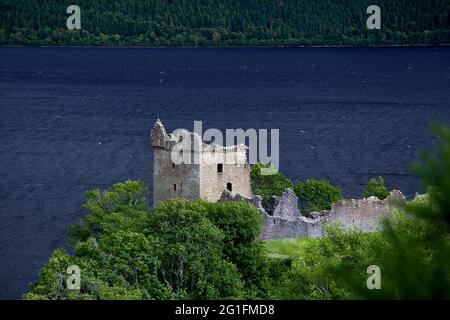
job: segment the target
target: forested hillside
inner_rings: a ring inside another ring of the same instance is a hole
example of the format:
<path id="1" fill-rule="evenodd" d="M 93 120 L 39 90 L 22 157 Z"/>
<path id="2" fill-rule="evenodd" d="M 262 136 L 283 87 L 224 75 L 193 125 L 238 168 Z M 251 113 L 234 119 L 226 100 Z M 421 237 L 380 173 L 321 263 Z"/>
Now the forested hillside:
<path id="1" fill-rule="evenodd" d="M 49 45 L 256 45 L 346 45 L 433 44 L 449 43 L 450 33 L 450 1 L 446 0 L 334 0 L 125 0 L 108 1 L 98 0 L 57 1 L 53 0 L 0 0 L 0 44 Z M 377 4 L 381 9 L 381 30 L 367 30 L 366 23 L 368 16 L 366 12 L 367 6 Z M 66 21 L 69 16 L 66 12 L 67 6 L 77 4 L 81 9 L 81 30 L 67 30 Z"/>
<path id="2" fill-rule="evenodd" d="M 112 1 L 102 0 L 78 0 L 74 1 L 40 0 L 0 0 L 0 44 L 51 45 L 313 45 L 334 45 L 427 44 L 449 43 L 450 29 L 450 1 L 446 0 L 287 0 L 119 0 Z M 382 24 L 380 30 L 367 30 L 366 21 L 368 16 L 366 12 L 367 6 L 377 4 L 381 9 Z M 67 6 L 77 4 L 81 9 L 81 30 L 67 30 L 66 21 L 69 16 L 66 12 Z"/>

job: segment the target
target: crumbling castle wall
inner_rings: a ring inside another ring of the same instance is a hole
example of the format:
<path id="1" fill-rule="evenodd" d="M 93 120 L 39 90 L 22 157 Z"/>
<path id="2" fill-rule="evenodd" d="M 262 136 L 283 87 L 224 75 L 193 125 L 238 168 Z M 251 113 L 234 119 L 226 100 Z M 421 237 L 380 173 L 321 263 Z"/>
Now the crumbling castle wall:
<path id="1" fill-rule="evenodd" d="M 232 193 L 227 190 L 224 190 L 218 202 L 231 201 L 244 201 L 251 204 L 257 208 L 257 209 L 263 213 L 265 213 L 265 209 L 262 205 L 262 197 L 258 195 L 249 198 L 243 196 L 239 194 L 237 194 L 233 196 Z"/>
<path id="2" fill-rule="evenodd" d="M 331 224 L 337 224 L 346 229 L 356 229 L 366 231 L 373 231 L 379 227 L 379 222 L 381 219 L 389 214 L 389 203 L 385 200 L 381 200 L 376 197 L 372 197 L 364 199 L 348 199 L 340 200 L 333 204 L 332 209 L 327 214 L 322 216 L 322 221 Z"/>
<path id="3" fill-rule="evenodd" d="M 280 196 L 272 196 L 273 208 L 273 217 L 276 217 L 288 220 L 295 220 L 302 215 L 301 214 L 298 207 L 298 198 L 292 189 L 287 188 L 285 192 Z"/>
<path id="4" fill-rule="evenodd" d="M 392 191 L 390 195 L 387 199 L 383 200 L 373 197 L 362 199 L 348 199 L 340 200 L 333 204 L 331 210 L 325 210 L 321 212 L 314 212 L 311 214 L 312 218 L 303 217 L 298 208 L 298 198 L 291 189 L 288 189 L 279 197 L 274 196 L 274 207 L 272 215 L 267 214 L 262 206 L 260 196 L 257 200 L 244 198 L 238 195 L 234 197 L 222 195 L 221 201 L 239 201 L 243 199 L 255 205 L 260 210 L 264 220 L 261 235 L 262 240 L 281 238 L 321 237 L 325 234 L 324 227 L 326 224 L 339 225 L 344 229 L 354 229 L 369 232 L 374 231 L 381 226 L 382 219 L 390 214 L 391 210 L 401 205 L 405 198 L 400 191 Z"/>

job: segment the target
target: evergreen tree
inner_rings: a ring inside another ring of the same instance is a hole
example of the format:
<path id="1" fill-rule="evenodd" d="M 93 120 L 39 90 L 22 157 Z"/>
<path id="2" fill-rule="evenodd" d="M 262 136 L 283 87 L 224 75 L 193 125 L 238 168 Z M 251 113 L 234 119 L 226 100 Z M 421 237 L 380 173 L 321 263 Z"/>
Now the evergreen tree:
<path id="1" fill-rule="evenodd" d="M 421 0 L 380 0 L 376 3 L 381 7 L 382 23 L 382 30 L 366 30 L 366 8 L 373 3 L 368 0 L 343 0 L 338 2 L 330 0 L 254 0 L 242 1 L 220 0 L 119 0 L 115 1 L 99 0 L 80 0 L 76 3 L 81 9 L 82 31 L 66 29 L 66 9 L 73 2 L 52 0 L 1 0 L 0 5 L 0 44 L 52 45 L 82 45 L 86 44 L 121 45 L 133 44 L 140 45 L 230 45 L 277 45 L 344 44 L 348 45 L 413 44 L 419 43 L 430 44 L 449 43 L 450 26 L 450 2 L 446 0 L 425 1 Z M 155 35 L 150 42 L 149 34 Z"/>

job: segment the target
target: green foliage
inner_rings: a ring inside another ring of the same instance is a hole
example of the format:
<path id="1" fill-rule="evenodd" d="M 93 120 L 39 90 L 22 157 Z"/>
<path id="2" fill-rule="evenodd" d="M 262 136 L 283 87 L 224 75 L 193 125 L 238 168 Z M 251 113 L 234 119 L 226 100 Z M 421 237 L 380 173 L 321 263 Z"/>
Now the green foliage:
<path id="1" fill-rule="evenodd" d="M 324 180 L 318 180 L 308 179 L 302 183 L 301 181 L 297 182 L 294 187 L 294 191 L 299 199 L 299 203 L 302 213 L 306 215 L 314 211 L 330 210 L 332 204 L 343 197 L 340 188 L 331 185 L 328 181 Z"/>
<path id="2" fill-rule="evenodd" d="M 273 299 L 283 284 L 282 279 L 283 281 L 283 275 L 288 272 L 292 265 L 292 259 L 288 258 L 284 258 L 280 257 L 281 258 L 272 258 L 268 260 L 268 268 L 270 276 L 268 284 L 268 292 L 267 297 L 271 298 Z"/>
<path id="3" fill-rule="evenodd" d="M 26 299 L 39 300 L 58 299 L 69 294 L 69 290 L 66 289 L 64 285 L 68 275 L 66 273 L 67 267 L 72 264 L 73 258 L 65 253 L 63 249 L 58 249 L 54 251 L 47 264 L 41 271 L 39 277 L 39 282 L 35 284 L 32 290 L 24 296 Z"/>
<path id="4" fill-rule="evenodd" d="M 208 213 L 208 219 L 224 233 L 224 244 L 223 253 L 232 263 L 236 265 L 245 282 L 245 287 L 249 296 L 257 297 L 263 295 L 267 289 L 268 267 L 265 254 L 259 237 L 262 225 L 262 217 L 259 211 L 251 205 L 244 202 L 237 203 L 231 202 L 225 202 L 221 204 L 206 204 Z"/>
<path id="5" fill-rule="evenodd" d="M 421 179 L 423 184 L 427 190 L 427 197 L 423 200 L 412 201 L 406 205 L 404 215 L 396 216 L 388 221 L 382 233 L 382 241 L 375 249 L 375 255 L 380 258 L 385 287 L 375 296 L 385 298 L 408 299 L 450 299 L 450 244 L 449 236 L 450 224 L 450 130 L 444 126 L 434 125 L 434 131 L 442 138 L 443 144 L 435 153 L 425 153 L 422 157 L 422 161 L 414 166 L 414 170 Z M 366 297 L 374 296 L 366 293 Z"/>
<path id="6" fill-rule="evenodd" d="M 150 216 L 147 232 L 151 234 L 157 234 L 164 248 L 161 252 L 161 260 L 160 277 L 173 288 L 177 298 L 204 299 L 211 299 L 241 297 L 243 285 L 240 280 L 241 276 L 233 264 L 225 260 L 222 253 L 224 244 L 224 233 L 208 219 L 207 204 L 202 202 L 191 202 L 183 200 L 172 200 L 161 204 Z"/>
<path id="7" fill-rule="evenodd" d="M 386 199 L 389 195 L 390 194 L 386 187 L 385 188 L 384 179 L 380 176 L 381 177 L 371 179 L 367 184 L 363 192 L 363 197 L 367 198 L 373 196 L 377 197 L 378 199 L 382 200 Z"/>
<path id="8" fill-rule="evenodd" d="M 380 234 L 379 240 L 373 248 L 372 253 L 373 258 L 379 261 L 382 274 L 382 290 L 370 292 L 354 279 L 347 278 L 347 287 L 365 298 L 404 299 L 450 299 L 450 242 L 449 238 L 450 186 L 450 130 L 437 124 L 433 129 L 443 140 L 442 146 L 434 153 L 425 153 L 422 157 L 422 161 L 414 166 L 414 170 L 422 180 L 424 186 L 427 190 L 427 195 L 407 203 L 404 209 L 386 221 L 384 229 Z"/>
<path id="9" fill-rule="evenodd" d="M 145 201 L 146 189 L 142 182 L 128 181 L 114 185 L 106 191 L 95 190 L 87 192 L 87 200 L 84 206 L 88 213 L 81 223 L 69 228 L 75 255 L 70 255 L 62 249 L 56 249 L 49 261 L 42 269 L 38 280 L 23 298 L 27 299 L 226 299 L 266 297 L 268 289 L 268 263 L 258 239 L 262 221 L 260 213 L 250 204 L 233 202 L 217 204 L 200 201 L 173 200 L 162 203 L 157 209 L 149 209 Z M 81 291 L 66 289 L 67 267 L 74 264 L 81 268 Z"/>
<path id="10" fill-rule="evenodd" d="M 295 299 L 450 299 L 450 240 L 449 236 L 450 188 L 450 131 L 444 127 L 438 126 L 434 129 L 445 142 L 435 154 L 425 154 L 421 162 L 414 167 L 428 191 L 427 195 L 418 198 L 397 209 L 390 217 L 385 220 L 383 230 L 366 235 L 355 231 L 344 232 L 336 228 L 328 228 L 329 237 L 307 241 L 307 247 L 302 249 L 303 254 L 293 264 L 292 268 L 283 275 L 284 279 L 275 295 L 280 298 Z M 378 265 L 381 271 L 381 290 L 368 290 L 366 283 L 369 276 L 366 271 L 369 265 Z"/>
<path id="11" fill-rule="evenodd" d="M 373 239 L 374 235 L 355 231 L 346 233 L 336 227 L 327 227 L 328 236 L 317 239 L 312 239 L 304 243 L 302 250 L 303 254 L 293 261 L 292 267 L 284 274 L 280 285 L 274 294 L 275 298 L 284 299 L 319 299 L 323 300 L 334 299 L 353 299 L 357 297 L 352 291 L 347 289 L 344 285 L 344 281 L 341 276 L 337 277 L 330 271 L 339 266 L 345 265 L 344 272 L 358 270 L 359 275 L 362 276 L 370 262 L 367 252 Z"/>
<path id="12" fill-rule="evenodd" d="M 442 223 L 437 224 L 418 218 L 410 205 L 406 214 L 396 216 L 390 220 L 388 220 L 379 242 L 374 249 L 374 256 L 379 259 L 382 273 L 382 290 L 374 292 L 361 291 L 362 296 L 366 298 L 405 299 L 450 299 L 450 272 L 448 267 L 450 263 L 450 244 L 448 233 L 444 231 Z"/>
<path id="13" fill-rule="evenodd" d="M 127 182 L 114 184 L 110 189 L 103 191 L 98 189 L 87 191 L 86 196 L 87 200 L 83 207 L 89 213 L 84 220 L 79 224 L 69 226 L 69 235 L 75 244 L 78 241 L 84 241 L 90 237 L 99 237 L 106 227 L 111 233 L 112 229 L 119 230 L 123 230 L 121 227 L 139 231 L 141 220 L 146 217 L 148 208 L 146 202 L 145 196 L 148 191 L 143 182 L 133 181 L 125 181 Z"/>
<path id="14" fill-rule="evenodd" d="M 291 188 L 299 198 L 299 202 L 302 213 L 307 214 L 314 211 L 326 210 L 331 208 L 331 204 L 342 198 L 342 193 L 340 188 L 334 186 L 325 180 L 318 180 L 308 179 L 303 183 L 299 181 L 293 186 L 292 182 L 278 171 L 274 174 L 270 175 L 261 175 L 261 169 L 266 168 L 270 168 L 270 165 L 258 163 L 251 167 L 251 184 L 254 194 L 259 195 L 263 198 L 262 205 L 270 213 L 272 201 L 272 196 L 280 196 L 287 188 Z"/>
<path id="15" fill-rule="evenodd" d="M 262 205 L 266 208 L 270 207 L 273 195 L 279 196 L 288 188 L 292 188 L 292 182 L 278 171 L 274 174 L 270 175 L 261 175 L 261 169 L 266 168 L 270 168 L 270 165 L 258 163 L 251 166 L 251 184 L 254 194 L 259 195 L 263 198 Z"/>
<path id="16" fill-rule="evenodd" d="M 303 255 L 304 255 L 304 250 L 307 246 L 309 241 L 315 241 L 309 238 L 308 238 L 288 238 L 284 239 L 280 239 L 266 240 L 263 244 L 265 252 L 267 253 L 268 257 L 272 258 L 295 259 Z"/>
<path id="17" fill-rule="evenodd" d="M 447 226 L 450 226 L 450 129 L 441 125 L 433 125 L 434 132 L 443 139 L 443 146 L 434 154 L 428 153 L 422 154 L 422 162 L 415 165 L 413 169 L 421 179 L 424 186 L 428 191 L 428 197 L 430 205 L 423 208 L 414 208 L 413 210 L 416 215 L 431 222 L 436 223 L 446 222 Z"/>
<path id="18" fill-rule="evenodd" d="M 442 233 L 442 226 L 433 225 L 423 219 L 419 219 L 410 211 L 405 212 L 396 212 L 393 216 L 386 220 L 383 230 L 372 235 L 373 239 L 368 247 L 364 249 L 365 255 L 357 260 L 357 264 L 342 263 L 333 265 L 327 262 L 329 273 L 340 285 L 343 291 L 355 298 L 368 299 L 450 299 L 450 274 L 448 267 L 450 260 L 450 242 L 447 233 Z M 367 290 L 366 281 L 369 275 L 364 273 L 368 265 L 376 265 L 380 267 L 381 273 L 381 290 Z M 414 206 L 414 203 L 407 206 Z"/>
<path id="19" fill-rule="evenodd" d="M 366 8 L 373 3 L 369 0 L 356 0 L 336 2 L 329 0 L 257 0 L 242 1 L 212 0 L 167 1 L 163 0 L 118 0 L 114 1 L 98 0 L 78 0 L 77 5 L 81 7 L 82 30 L 66 30 L 66 8 L 73 2 L 50 0 L 2 0 L 0 4 L 0 44 L 43 45 L 187 45 L 195 46 L 200 45 L 354 45 L 431 44 L 448 43 L 450 31 L 448 26 L 449 4 L 447 0 L 424 1 L 420 0 L 382 0 L 376 1 L 382 11 L 382 30 L 366 30 Z"/>

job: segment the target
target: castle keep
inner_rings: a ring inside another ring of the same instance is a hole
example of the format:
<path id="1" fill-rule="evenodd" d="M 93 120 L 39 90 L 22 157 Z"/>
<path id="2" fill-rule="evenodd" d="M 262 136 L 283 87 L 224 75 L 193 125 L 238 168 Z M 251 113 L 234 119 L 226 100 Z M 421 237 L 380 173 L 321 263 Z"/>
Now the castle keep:
<path id="1" fill-rule="evenodd" d="M 245 197 L 253 197 L 250 182 L 250 170 L 246 154 L 247 147 L 243 144 L 227 147 L 214 144 L 210 145 L 203 142 L 200 136 L 196 133 L 185 130 L 177 130 L 168 135 L 162 123 L 158 118 L 151 132 L 151 139 L 154 155 L 153 182 L 153 203 L 155 207 L 165 200 L 176 198 L 191 200 L 202 199 L 213 202 L 217 202 L 225 189 L 233 194 L 239 194 Z"/>

